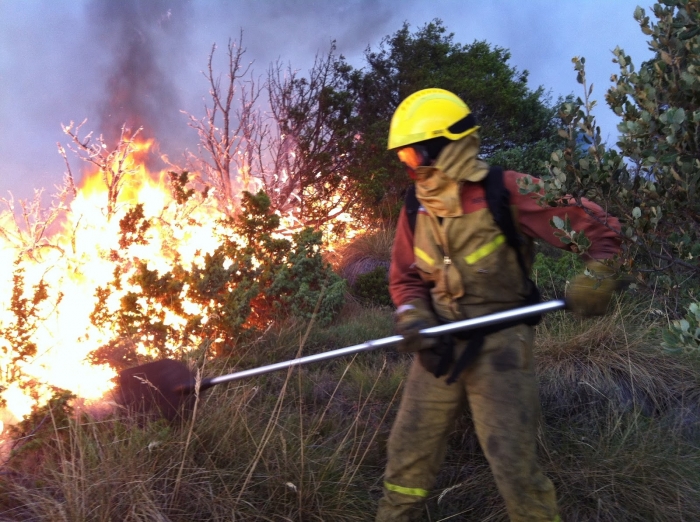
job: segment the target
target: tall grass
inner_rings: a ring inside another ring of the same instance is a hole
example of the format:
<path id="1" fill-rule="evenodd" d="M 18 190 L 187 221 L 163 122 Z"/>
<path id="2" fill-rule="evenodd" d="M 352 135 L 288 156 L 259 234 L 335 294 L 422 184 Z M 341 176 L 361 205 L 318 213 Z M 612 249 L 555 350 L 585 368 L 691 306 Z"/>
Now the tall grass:
<path id="1" fill-rule="evenodd" d="M 5 521 L 205 521 L 371 521 L 381 489 L 386 442 L 409 360 L 390 351 L 372 352 L 213 388 L 199 398 L 196 414 L 175 425 L 126 417 L 118 412 L 101 420 L 86 415 L 66 419 L 50 417 L 30 438 L 45 441 L 40 445 L 21 444 L 0 471 L 0 520 Z M 558 491 L 564 521 L 700 521 L 700 365 L 698 359 L 668 355 L 659 348 L 658 326 L 644 313 L 622 304 L 608 317 L 584 321 L 563 313 L 550 314 L 539 327 L 536 355 L 542 402 L 541 462 Z M 450 450 L 427 508 L 430 520 L 507 520 L 506 513 L 466 413 L 450 440 Z M 391 311 L 348 306 L 336 324 L 307 332 L 307 324 L 291 324 L 267 334 L 249 347 L 244 358 L 210 365 L 207 373 L 216 374 L 254 366 L 391 335 Z"/>
<path id="2" fill-rule="evenodd" d="M 381 476 L 381 441 L 386 438 L 387 416 L 394 406 L 406 362 L 378 353 L 355 359 L 329 362 L 233 385 L 216 387 L 200 398 L 195 413 L 177 425 L 115 415 L 102 421 L 85 416 L 62 423 L 49 419 L 36 434 L 48 442 L 40 449 L 21 445 L 5 464 L 0 477 L 0 520 L 348 520 L 368 520 Z M 354 344 L 391 334 L 389 313 L 348 309 L 345 320 L 356 327 L 351 331 L 345 326 L 314 331 L 303 345 L 304 325 L 290 325 L 282 331 L 268 333 L 249 354 L 253 367 L 270 359 L 281 360 L 321 346 L 331 350 L 329 343 Z M 215 372 L 230 371 L 223 368 L 209 368 Z"/>
<path id="3" fill-rule="evenodd" d="M 359 275 L 370 272 L 378 267 L 389 267 L 391 256 L 391 252 L 395 231 L 390 228 L 383 227 L 361 235 L 345 245 L 337 254 L 336 266 L 338 271 L 352 286 Z"/>

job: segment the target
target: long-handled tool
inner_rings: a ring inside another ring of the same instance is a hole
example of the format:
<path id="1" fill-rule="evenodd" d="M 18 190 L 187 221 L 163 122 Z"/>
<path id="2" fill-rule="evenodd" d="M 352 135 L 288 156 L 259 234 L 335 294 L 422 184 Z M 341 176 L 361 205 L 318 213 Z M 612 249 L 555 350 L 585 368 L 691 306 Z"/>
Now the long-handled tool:
<path id="1" fill-rule="evenodd" d="M 181 410 L 194 400 L 196 385 L 196 378 L 184 363 L 166 359 L 157 361 L 122 371 L 119 376 L 116 398 L 119 403 L 129 409 L 143 412 L 158 413 L 169 420 L 175 418 Z M 199 384 L 200 392 L 217 385 L 293 367 L 372 350 L 397 344 L 404 338 L 400 334 L 389 337 L 371 341 L 356 345 L 211 378 L 202 379 Z M 456 332 L 466 331 L 518 320 L 565 308 L 567 304 L 562 300 L 554 300 L 500 312 L 480 317 L 446 324 L 421 330 L 420 334 L 426 337 L 436 337 Z"/>

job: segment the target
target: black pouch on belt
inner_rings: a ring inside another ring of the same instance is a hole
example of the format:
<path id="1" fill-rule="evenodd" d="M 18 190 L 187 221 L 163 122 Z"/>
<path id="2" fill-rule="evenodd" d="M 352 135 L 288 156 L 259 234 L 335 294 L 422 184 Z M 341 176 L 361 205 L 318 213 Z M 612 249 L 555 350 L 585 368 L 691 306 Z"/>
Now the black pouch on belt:
<path id="1" fill-rule="evenodd" d="M 533 326 L 539 323 L 541 319 L 541 314 L 524 319 L 515 320 L 483 327 L 473 330 L 442 336 L 437 347 L 419 352 L 419 359 L 423 367 L 438 378 L 447 374 L 452 366 L 452 370 L 447 380 L 448 385 L 455 382 L 460 373 L 470 366 L 480 354 L 487 335 L 521 324 Z M 540 303 L 540 295 L 536 286 L 532 284 L 530 293 L 525 301 L 524 305 Z M 464 350 L 455 362 L 454 357 L 454 339 L 466 340 L 467 344 Z"/>
<path id="2" fill-rule="evenodd" d="M 437 377 L 441 377 L 447 373 L 454 360 L 454 338 L 450 335 L 446 335 L 440 337 L 436 346 L 430 349 L 422 350 L 418 352 L 419 361 L 425 369 Z"/>
<path id="3" fill-rule="evenodd" d="M 423 367 L 437 378 L 441 377 L 447 374 L 451 367 L 453 368 L 450 376 L 447 380 L 448 384 L 454 382 L 457 376 L 477 358 L 483 346 L 484 338 L 486 334 L 479 331 L 468 332 L 471 334 L 468 338 L 464 335 L 447 335 L 441 337 L 438 346 L 431 349 L 423 350 L 418 353 L 420 362 Z M 467 345 L 458 360 L 455 363 L 454 356 L 455 338 L 463 340 L 468 339 Z"/>

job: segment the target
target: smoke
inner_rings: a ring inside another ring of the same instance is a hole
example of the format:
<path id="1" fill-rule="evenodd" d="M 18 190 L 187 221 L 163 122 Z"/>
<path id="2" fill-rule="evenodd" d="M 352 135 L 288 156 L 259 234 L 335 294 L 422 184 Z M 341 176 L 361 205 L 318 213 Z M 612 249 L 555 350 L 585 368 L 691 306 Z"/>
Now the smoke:
<path id="1" fill-rule="evenodd" d="M 117 142 L 123 125 L 132 130 L 143 126 L 145 136 L 157 136 L 160 141 L 182 123 L 179 111 L 181 104 L 171 76 L 172 65 L 177 63 L 183 48 L 186 31 L 181 30 L 188 10 L 185 0 L 151 0 L 144 2 L 137 0 L 93 0 L 87 10 L 88 19 L 96 42 L 100 42 L 103 52 L 103 77 L 104 85 L 103 94 L 96 111 L 99 129 L 109 144 Z"/>
<path id="2" fill-rule="evenodd" d="M 375 50 L 383 37 L 395 33 L 406 20 L 414 31 L 434 18 L 441 18 L 458 43 L 466 44 L 483 39 L 512 51 L 512 66 L 530 71 L 530 86 L 551 88 L 554 96 L 580 91 L 569 59 L 576 55 L 587 56 L 587 75 L 595 87 L 594 96 L 600 97 L 617 65 L 611 63 L 611 49 L 620 44 L 639 63 L 650 54 L 633 16 L 636 0 L 591 0 L 584 3 L 506 0 L 426 2 L 422 0 L 215 0 L 34 0 L 30 2 L 0 0 L 0 130 L 0 196 L 11 190 L 16 197 L 31 198 L 34 188 L 50 188 L 61 181 L 65 165 L 56 151 L 56 143 L 67 141 L 60 125 L 88 120 L 84 130 L 116 140 L 123 125 L 144 127 L 144 134 L 154 138 L 175 162 L 185 149 L 196 150 L 197 139 L 181 110 L 200 118 L 208 98 L 209 85 L 202 73 L 214 43 L 218 45 L 215 75 L 223 71 L 219 65 L 226 43 L 243 31 L 244 66 L 252 62 L 255 81 L 263 81 L 269 65 L 279 59 L 304 75 L 312 65 L 315 53 L 325 54 L 332 39 L 353 67 L 364 67 L 363 52 L 369 45 Z M 618 119 L 602 105 L 598 110 L 599 125 L 613 134 Z"/>

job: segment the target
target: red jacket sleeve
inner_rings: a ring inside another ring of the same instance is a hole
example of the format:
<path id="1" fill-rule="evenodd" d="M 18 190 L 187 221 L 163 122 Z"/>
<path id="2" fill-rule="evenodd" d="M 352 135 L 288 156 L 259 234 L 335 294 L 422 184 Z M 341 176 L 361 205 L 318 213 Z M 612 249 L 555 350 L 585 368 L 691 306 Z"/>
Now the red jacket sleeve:
<path id="1" fill-rule="evenodd" d="M 504 177 L 505 186 L 510 192 L 511 205 L 516 205 L 519 224 L 523 233 L 531 237 L 543 240 L 558 248 L 571 250 L 570 245 L 562 243 L 558 237 L 554 235 L 554 230 L 550 224 L 550 220 L 556 215 L 564 220 L 567 216 L 573 230 L 578 232 L 583 231 L 586 237 L 592 242 L 587 254 L 591 259 L 608 259 L 619 253 L 621 241 L 619 233 L 621 229 L 618 219 L 609 215 L 598 205 L 582 197 L 582 203 L 585 209 L 575 205 L 551 207 L 538 205 L 538 193 L 520 194 L 517 180 L 527 175 L 511 171 L 506 171 Z M 538 178 L 532 178 L 538 183 Z"/>
<path id="2" fill-rule="evenodd" d="M 389 273 L 389 291 L 394 305 L 398 307 L 414 299 L 422 299 L 430 303 L 430 294 L 429 289 L 418 273 L 414 263 L 413 235 L 405 208 L 402 208 L 398 221 L 392 251 L 391 263 Z"/>

